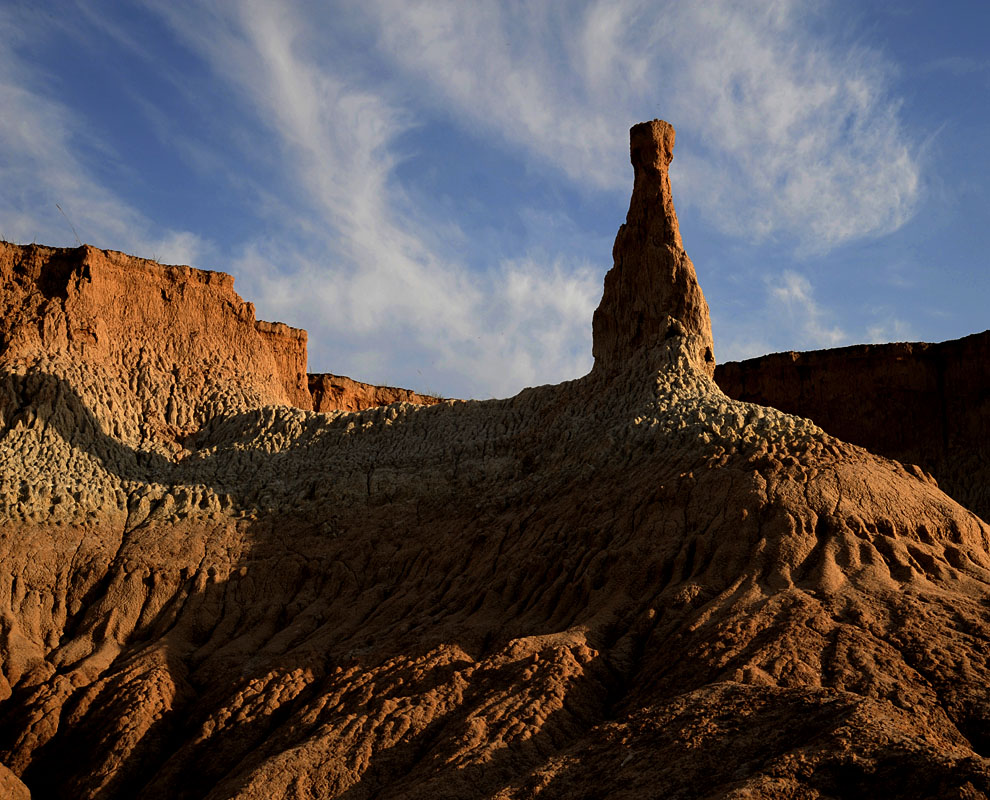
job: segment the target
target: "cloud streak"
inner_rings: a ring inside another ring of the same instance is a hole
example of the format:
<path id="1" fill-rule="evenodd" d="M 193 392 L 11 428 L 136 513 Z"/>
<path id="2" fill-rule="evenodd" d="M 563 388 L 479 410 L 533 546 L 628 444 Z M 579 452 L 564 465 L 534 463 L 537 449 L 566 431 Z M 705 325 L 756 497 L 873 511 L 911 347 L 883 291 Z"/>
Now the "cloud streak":
<path id="1" fill-rule="evenodd" d="M 453 215 L 439 220 L 402 178 L 410 134 L 427 125 L 445 125 L 561 192 L 610 199 L 618 210 L 630 186 L 624 129 L 639 120 L 663 115 L 682 133 L 674 166 L 678 202 L 695 210 L 720 231 L 753 242 L 782 240 L 799 252 L 820 251 L 896 229 L 914 212 L 919 194 L 917 149 L 901 127 L 897 102 L 889 96 L 889 68 L 873 54 L 822 37 L 806 5 L 795 0 L 689 3 L 606 0 L 570 4 L 437 0 L 369 0 L 362 4 L 148 1 L 142 6 L 181 48 L 182 59 L 191 58 L 234 129 L 223 140 L 172 118 L 149 97 L 132 100 L 168 149 L 197 173 L 210 172 L 257 225 L 222 251 L 208 232 L 159 229 L 131 202 L 103 184 L 83 152 L 101 145 L 78 114 L 45 92 L 11 48 L 0 52 L 0 153 L 0 176 L 8 190 L 0 201 L 0 235 L 65 243 L 71 232 L 54 207 L 58 202 L 86 240 L 166 260 L 221 267 L 238 275 L 238 290 L 257 303 L 259 314 L 308 328 L 313 366 L 375 381 L 403 382 L 462 396 L 505 395 L 529 384 L 577 377 L 590 367 L 590 319 L 608 263 L 593 263 L 578 235 L 552 247 L 513 243 L 489 253 L 471 243 L 477 233 Z M 768 295 L 802 343 L 823 346 L 844 336 L 815 301 L 806 278 L 786 271 Z M 124 18 L 108 13 L 83 15 L 132 59 L 156 60 Z M 179 105 L 208 118 L 206 99 L 188 87 L 181 58 L 164 70 Z M 527 197 L 512 224 L 547 218 L 550 211 Z M 564 214 L 560 230 L 577 231 L 580 223 Z M 752 330 L 751 342 L 770 340 L 768 333 Z M 483 233 L 489 243 L 501 232 L 494 226 Z"/>
<path id="2" fill-rule="evenodd" d="M 810 281 L 798 273 L 787 269 L 775 281 L 769 283 L 768 288 L 771 309 L 787 319 L 792 329 L 798 333 L 798 344 L 809 349 L 836 347 L 848 342 L 848 334 L 840 327 L 829 320 L 827 314 L 814 298 Z"/>
<path id="3" fill-rule="evenodd" d="M 679 197 L 699 207 L 712 224 L 730 234 L 758 241 L 773 237 L 790 238 L 806 249 L 823 251 L 847 241 L 896 230 L 915 212 L 920 189 L 917 149 L 900 125 L 897 101 L 890 98 L 888 69 L 874 53 L 824 40 L 814 29 L 814 10 L 796 0 L 770 0 L 742 5 L 726 0 L 701 3 L 618 1 L 577 4 L 563 11 L 556 5 L 485 2 L 372 0 L 367 5 L 380 32 L 380 53 L 417 78 L 424 96 L 464 120 L 559 169 L 576 182 L 620 190 L 627 182 L 625 146 L 615 129 L 660 114 L 673 123 L 690 143 L 680 146 L 674 168 L 681 176 Z"/>
<path id="4" fill-rule="evenodd" d="M 34 85 L 31 75 L 11 46 L 19 39 L 8 16 L 0 13 L 0 28 L 5 44 L 0 45 L 0 124 L 0 183 L 5 187 L 0 196 L 0 234 L 11 241 L 40 241 L 46 244 L 75 246 L 77 233 L 86 242 L 179 263 L 196 261 L 209 249 L 209 243 L 193 232 L 159 228 L 126 201 L 107 188 L 78 154 L 81 140 L 94 150 L 100 151 L 99 138 L 88 132 L 65 106 Z"/>
<path id="5" fill-rule="evenodd" d="M 265 3 L 244 3 L 220 19 L 204 19 L 191 10 L 170 5 L 164 12 L 176 31 L 208 61 L 219 76 L 235 88 L 274 131 L 293 184 L 301 188 L 312 203 L 308 219 L 293 219 L 292 225 L 306 227 L 308 236 L 294 245 L 251 242 L 235 260 L 235 269 L 248 285 L 249 293 L 266 299 L 258 304 L 260 312 L 304 321 L 311 334 L 312 360 L 342 372 L 360 364 L 360 378 L 376 380 L 409 378 L 426 368 L 434 381 L 471 395 L 508 394 L 533 382 L 577 377 L 590 367 L 590 345 L 586 329 L 600 289 L 596 272 L 583 263 L 544 262 L 529 258 L 507 262 L 485 272 L 473 271 L 448 250 L 417 230 L 418 221 L 407 215 L 404 194 L 394 179 L 396 139 L 412 124 L 408 113 L 381 92 L 347 82 L 318 56 L 305 20 L 288 9 Z M 396 358 L 407 361 L 397 370 Z"/>

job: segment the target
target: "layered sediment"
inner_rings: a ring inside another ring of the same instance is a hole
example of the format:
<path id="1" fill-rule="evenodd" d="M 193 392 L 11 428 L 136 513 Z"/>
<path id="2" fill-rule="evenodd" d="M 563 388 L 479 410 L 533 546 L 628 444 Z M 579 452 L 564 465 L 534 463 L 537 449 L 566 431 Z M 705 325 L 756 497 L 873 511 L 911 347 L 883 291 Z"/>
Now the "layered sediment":
<path id="1" fill-rule="evenodd" d="M 399 403 L 352 413 L 298 409 L 282 371 L 221 370 L 173 393 L 188 400 L 181 437 L 142 424 L 157 413 L 120 352 L 143 351 L 159 382 L 174 365 L 142 327 L 128 328 L 126 343 L 97 338 L 109 361 L 64 358 L 36 321 L 42 345 L 6 345 L 0 412 L 0 724 L 0 780 L 21 780 L 38 798 L 555 797 L 986 797 L 990 791 L 989 665 L 990 530 L 919 471 L 839 440 L 807 419 L 725 397 L 713 381 L 706 307 L 678 234 L 667 176 L 674 131 L 656 120 L 631 132 L 635 192 L 595 321 L 595 369 L 582 379 L 485 402 Z M 254 318 L 231 301 L 221 312 L 242 320 L 212 326 L 217 363 L 226 364 L 227 345 L 262 361 L 246 334 Z M 37 320 L 53 299 L 35 298 Z"/>

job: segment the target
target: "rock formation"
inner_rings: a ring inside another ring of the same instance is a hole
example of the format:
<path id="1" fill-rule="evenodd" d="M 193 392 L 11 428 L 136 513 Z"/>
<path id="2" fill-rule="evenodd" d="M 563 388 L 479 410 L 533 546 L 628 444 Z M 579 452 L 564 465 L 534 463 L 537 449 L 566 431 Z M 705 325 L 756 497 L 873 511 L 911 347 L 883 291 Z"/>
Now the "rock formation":
<path id="1" fill-rule="evenodd" d="M 711 375 L 714 368 L 712 337 L 708 306 L 698 284 L 694 268 L 683 247 L 673 202 L 668 169 L 672 159 L 675 136 L 673 127 L 660 119 L 633 126 L 630 132 L 631 158 L 634 168 L 634 186 L 626 223 L 620 227 L 613 249 L 614 266 L 605 277 L 604 295 L 593 319 L 595 369 L 600 372 L 627 370 L 633 360 L 645 357 L 644 370 L 663 362 L 661 354 L 665 349 L 682 353 L 696 369 Z"/>
<path id="2" fill-rule="evenodd" d="M 48 279 L 5 267 L 3 291 L 26 294 L 21 332 L 0 357 L 0 743 L 1 781 L 21 780 L 38 798 L 593 798 L 988 797 L 990 528 L 943 493 L 925 474 L 836 439 L 808 420 L 725 397 L 712 380 L 707 311 L 676 229 L 667 175 L 674 131 L 656 121 L 633 129 L 634 197 L 595 321 L 595 369 L 578 381 L 526 390 L 507 400 L 390 405 L 355 413 L 320 413 L 292 407 L 293 372 L 264 366 L 293 334 L 251 339 L 253 316 L 217 285 L 210 348 L 187 352 L 219 367 L 208 377 L 168 379 L 180 346 L 166 327 L 106 328 L 99 360 L 46 329 L 78 330 L 75 306 L 55 296 L 87 291 L 76 263 L 62 269 L 76 284 L 45 296 Z M 151 395 L 182 398 L 181 431 L 159 430 Z M 180 269 L 177 276 L 205 294 L 213 283 Z"/>
<path id="3" fill-rule="evenodd" d="M 312 400 L 311 409 L 319 412 L 342 411 L 361 411 L 369 408 L 401 402 L 423 405 L 432 405 L 440 402 L 441 398 L 419 394 L 407 389 L 363 383 L 344 376 L 329 374 L 310 373 L 308 377 L 308 384 Z"/>
<path id="4" fill-rule="evenodd" d="M 990 362 L 990 331 L 939 344 L 907 343 L 856 346 L 801 353 L 783 353 L 718 366 L 714 376 L 721 389 L 732 398 L 758 403 L 809 418 L 835 436 L 901 462 L 918 465 L 936 478 L 941 489 L 985 520 L 990 520 L 990 372 L 982 366 Z"/>
<path id="5" fill-rule="evenodd" d="M 38 383 L 42 376 L 62 378 L 94 414 L 105 418 L 111 435 L 130 446 L 163 453 L 175 452 L 184 436 L 197 431 L 212 418 L 244 408 L 273 404 L 311 405 L 306 374 L 306 331 L 255 320 L 253 304 L 245 303 L 233 290 L 233 278 L 222 273 L 168 266 L 86 246 L 71 251 L 37 246 L 20 247 L 0 243 L 0 358 L 19 383 Z M 27 414 L 58 406 L 57 397 L 21 403 Z"/>

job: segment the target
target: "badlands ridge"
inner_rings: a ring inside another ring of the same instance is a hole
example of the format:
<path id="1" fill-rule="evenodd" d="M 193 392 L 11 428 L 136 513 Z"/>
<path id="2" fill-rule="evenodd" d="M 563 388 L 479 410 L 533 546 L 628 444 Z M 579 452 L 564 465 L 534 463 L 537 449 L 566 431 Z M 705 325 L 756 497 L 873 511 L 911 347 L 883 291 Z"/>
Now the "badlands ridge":
<path id="1" fill-rule="evenodd" d="M 108 251 L 3 245 L 0 252 L 0 759 L 0 791 L 10 798 L 252 798 L 680 798 L 989 797 L 990 745 L 990 527 L 940 489 L 929 473 L 837 439 L 806 418 L 727 397 L 715 383 L 708 310 L 678 231 L 668 176 L 675 131 L 655 120 L 630 131 L 635 187 L 594 322 L 594 369 L 585 378 L 486 402 L 439 401 L 351 386 L 335 376 L 306 376 L 306 333 L 257 320 L 225 274 L 159 265 Z M 732 379 L 743 394 L 759 382 L 742 368 Z"/>

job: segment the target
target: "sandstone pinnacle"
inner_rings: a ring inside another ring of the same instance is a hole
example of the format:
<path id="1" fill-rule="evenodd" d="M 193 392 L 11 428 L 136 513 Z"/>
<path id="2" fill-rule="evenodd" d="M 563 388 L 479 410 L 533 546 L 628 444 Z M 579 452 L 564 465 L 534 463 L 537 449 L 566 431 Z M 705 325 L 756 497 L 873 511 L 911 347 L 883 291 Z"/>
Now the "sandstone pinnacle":
<path id="1" fill-rule="evenodd" d="M 670 361 L 670 355 L 684 356 L 690 366 L 711 376 L 714 369 L 713 345 L 708 307 L 698 283 L 693 265 L 684 251 L 672 198 L 668 168 L 673 156 L 675 132 L 671 125 L 661 119 L 634 125 L 630 131 L 630 151 L 634 174 L 634 187 L 625 224 L 620 226 L 613 249 L 614 265 L 605 278 L 603 298 L 593 318 L 595 370 L 611 374 L 646 358 L 651 368 Z"/>

